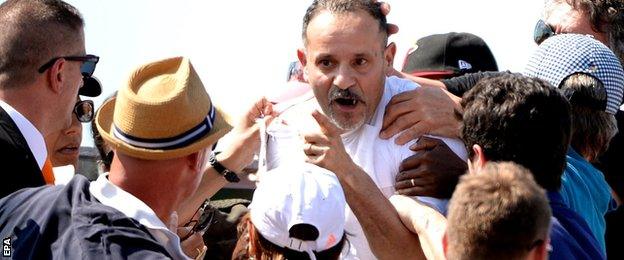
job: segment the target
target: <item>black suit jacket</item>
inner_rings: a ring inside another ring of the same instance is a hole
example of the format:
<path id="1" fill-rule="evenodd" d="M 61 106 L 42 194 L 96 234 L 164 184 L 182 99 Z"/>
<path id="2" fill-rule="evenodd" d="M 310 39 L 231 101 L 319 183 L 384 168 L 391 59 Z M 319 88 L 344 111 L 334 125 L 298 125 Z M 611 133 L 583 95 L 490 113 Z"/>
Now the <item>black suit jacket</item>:
<path id="1" fill-rule="evenodd" d="M 0 198 L 20 189 L 27 187 L 43 186 L 45 183 L 40 169 L 35 158 L 26 141 L 16 125 L 5 110 L 0 107 Z"/>

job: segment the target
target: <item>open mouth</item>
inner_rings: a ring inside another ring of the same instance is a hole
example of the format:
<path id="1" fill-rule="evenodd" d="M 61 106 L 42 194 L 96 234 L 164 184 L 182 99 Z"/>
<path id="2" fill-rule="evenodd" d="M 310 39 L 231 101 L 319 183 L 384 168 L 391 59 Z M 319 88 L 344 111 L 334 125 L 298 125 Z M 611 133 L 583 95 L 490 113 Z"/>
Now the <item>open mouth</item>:
<path id="1" fill-rule="evenodd" d="M 340 106 L 344 107 L 349 108 L 355 107 L 359 102 L 357 99 L 353 98 L 338 98 L 333 101 L 336 103 Z"/>
<path id="2" fill-rule="evenodd" d="M 66 146 L 58 150 L 59 153 L 64 154 L 72 155 L 78 153 L 79 147 L 75 146 Z"/>

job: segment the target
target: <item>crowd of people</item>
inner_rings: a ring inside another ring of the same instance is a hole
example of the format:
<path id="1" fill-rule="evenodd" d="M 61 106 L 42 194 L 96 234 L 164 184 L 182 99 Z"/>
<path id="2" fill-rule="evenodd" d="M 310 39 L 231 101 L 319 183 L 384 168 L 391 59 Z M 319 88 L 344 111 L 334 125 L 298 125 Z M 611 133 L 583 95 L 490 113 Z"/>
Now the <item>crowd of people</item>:
<path id="1" fill-rule="evenodd" d="M 0 4 L 0 157 L 6 177 L 0 186 L 0 237 L 3 241 L 3 256 L 18 259 L 127 259 L 501 259 L 616 259 L 624 256 L 618 242 L 624 232 L 624 185 L 621 161 L 624 83 L 624 0 L 545 0 L 543 17 L 535 26 L 534 40 L 538 46 L 522 72 L 499 71 L 494 55 L 482 38 L 470 33 L 443 33 L 422 37 L 409 51 L 400 70 L 393 67 L 397 46 L 388 39 L 399 27 L 387 21 L 390 5 L 373 0 L 314 0 L 302 16 L 302 46 L 288 72 L 289 89 L 272 97 L 261 97 L 238 119 L 229 115 L 214 103 L 188 57 L 165 57 L 138 66 L 123 85 L 97 109 L 89 98 L 101 95 L 102 86 L 94 74 L 99 57 L 85 52 L 84 19 L 76 8 L 61 0 L 8 0 Z M 226 185 L 246 177 L 241 172 L 255 160 L 258 167 L 251 204 L 231 209 L 232 214 L 218 210 L 209 200 Z M 100 154 L 101 174 L 93 181 L 80 174 L 78 159 L 83 123 L 91 123 L 94 142 Z M 229 143 L 217 146 L 217 142 L 227 134 Z M 69 167 L 72 178 L 62 177 Z"/>

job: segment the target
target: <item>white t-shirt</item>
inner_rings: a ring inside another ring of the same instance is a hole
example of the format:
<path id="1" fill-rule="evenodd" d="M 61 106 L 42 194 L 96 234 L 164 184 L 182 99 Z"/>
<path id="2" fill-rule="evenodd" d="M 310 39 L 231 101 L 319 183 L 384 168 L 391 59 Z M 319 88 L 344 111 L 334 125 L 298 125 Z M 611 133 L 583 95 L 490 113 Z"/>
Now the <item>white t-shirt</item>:
<path id="1" fill-rule="evenodd" d="M 376 110 L 370 121 L 357 129 L 342 135 L 343 143 L 347 152 L 356 164 L 362 168 L 371 178 L 387 199 L 394 194 L 395 177 L 398 173 L 401 162 L 415 153 L 408 148 L 417 141 L 415 140 L 403 145 L 398 145 L 394 143 L 396 136 L 386 140 L 380 138 L 379 134 L 381 130 L 385 108 L 394 95 L 420 87 L 413 82 L 395 77 L 386 78 L 384 91 Z M 283 164 L 289 164 L 303 161 L 303 154 L 302 141 L 297 140 L 296 134 L 297 130 L 318 128 L 313 118 L 309 115 L 313 109 L 320 109 L 317 102 L 313 100 L 303 103 L 284 115 L 289 126 L 281 125 L 279 120 L 274 121 L 274 125 L 269 126 L 268 132 L 278 133 L 268 137 L 267 165 L 269 170 Z M 347 259 L 376 259 L 371 251 L 361 226 L 351 210 L 347 206 L 345 221 L 345 231 L 349 234 L 348 239 L 351 244 L 350 253 Z M 461 140 L 438 137 L 434 137 L 442 140 L 464 161 L 467 157 L 467 153 Z M 419 197 L 418 199 L 440 210 L 446 208 L 447 201 L 428 197 Z"/>

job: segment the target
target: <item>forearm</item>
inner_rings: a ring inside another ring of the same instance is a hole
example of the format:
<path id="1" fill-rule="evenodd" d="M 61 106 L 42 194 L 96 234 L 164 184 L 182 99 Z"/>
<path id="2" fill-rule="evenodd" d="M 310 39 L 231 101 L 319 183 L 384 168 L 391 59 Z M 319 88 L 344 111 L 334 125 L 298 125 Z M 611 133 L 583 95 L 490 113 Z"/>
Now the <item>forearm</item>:
<path id="1" fill-rule="evenodd" d="M 414 208 L 410 217 L 410 222 L 419 235 L 423 250 L 428 257 L 428 259 L 445 259 L 442 244 L 442 240 L 446 230 L 446 224 L 447 222 L 444 216 L 443 216 L 435 210 L 425 205 L 418 205 L 419 207 Z"/>
<path id="2" fill-rule="evenodd" d="M 411 232 L 403 225 L 397 212 L 386 197 L 385 198 L 370 177 L 360 168 L 355 166 L 341 174 L 337 174 L 339 180 L 343 188 L 347 202 L 354 213 L 363 229 L 373 253 L 380 259 L 425 259 L 419 240 L 417 235 Z"/>
<path id="3" fill-rule="evenodd" d="M 422 86 L 427 86 L 438 87 L 446 90 L 446 86 L 441 81 L 420 77 L 414 76 L 410 74 L 404 73 L 402 73 L 402 77 L 409 80 Z"/>
<path id="4" fill-rule="evenodd" d="M 462 97 L 464 93 L 468 91 L 474 87 L 481 79 L 485 78 L 498 76 L 510 72 L 506 71 L 507 72 L 484 72 L 468 73 L 461 76 L 456 77 L 448 79 L 444 79 L 440 81 L 450 93 L 459 97 Z"/>
<path id="5" fill-rule="evenodd" d="M 196 192 L 182 203 L 178 210 L 179 223 L 182 224 L 187 223 L 193 216 L 196 211 L 206 199 L 211 197 L 227 184 L 227 180 L 211 166 L 208 167 L 202 176 L 202 178 Z M 224 154 L 217 155 L 217 160 L 227 168 L 239 174 L 245 166 L 244 160 L 242 160 L 225 151 Z"/>

